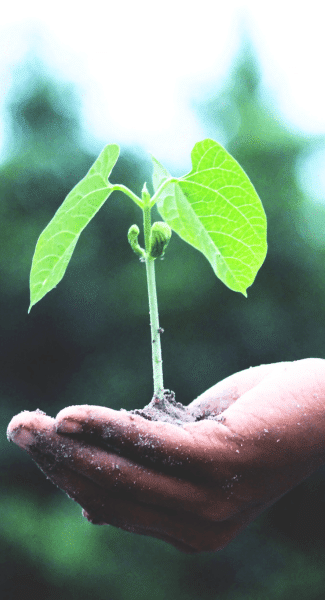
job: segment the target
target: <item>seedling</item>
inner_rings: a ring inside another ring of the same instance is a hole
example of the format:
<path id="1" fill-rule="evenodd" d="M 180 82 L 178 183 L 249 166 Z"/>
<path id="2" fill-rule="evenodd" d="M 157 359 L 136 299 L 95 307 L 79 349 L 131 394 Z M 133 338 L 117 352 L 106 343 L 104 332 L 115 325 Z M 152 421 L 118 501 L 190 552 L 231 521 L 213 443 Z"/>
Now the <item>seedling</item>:
<path id="1" fill-rule="evenodd" d="M 144 249 L 138 243 L 139 227 L 133 224 L 128 230 L 128 240 L 132 249 L 146 265 L 151 332 L 154 389 L 153 402 L 163 403 L 166 393 L 164 389 L 160 335 L 163 331 L 159 325 L 155 275 L 155 259 L 163 258 L 173 230 L 185 241 L 204 254 L 219 279 L 230 289 L 241 293 L 247 297 L 247 289 L 253 282 L 265 258 L 267 250 L 266 233 L 266 218 L 262 204 L 250 180 L 238 163 L 221 145 L 211 139 L 205 139 L 194 146 L 191 156 L 192 160 L 192 171 L 181 178 L 172 177 L 162 165 L 152 156 L 154 194 L 151 198 L 144 183 L 141 198 L 123 185 L 110 183 L 108 178 L 119 156 L 119 146 L 112 144 L 105 147 L 87 174 L 70 192 L 38 239 L 32 263 L 30 278 L 30 309 L 60 282 L 65 272 L 80 235 L 83 230 L 114 191 L 124 192 L 143 212 Z M 155 203 L 163 220 L 151 224 L 151 210 Z"/>

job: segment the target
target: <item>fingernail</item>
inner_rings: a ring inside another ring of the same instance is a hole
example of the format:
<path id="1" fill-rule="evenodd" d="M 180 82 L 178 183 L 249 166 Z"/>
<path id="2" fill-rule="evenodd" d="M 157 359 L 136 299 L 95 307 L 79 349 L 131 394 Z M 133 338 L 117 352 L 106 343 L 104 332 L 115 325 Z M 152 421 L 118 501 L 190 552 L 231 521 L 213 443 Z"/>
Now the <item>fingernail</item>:
<path id="1" fill-rule="evenodd" d="M 8 438 L 15 443 L 21 448 L 25 450 L 27 449 L 34 443 L 36 438 L 34 434 L 29 430 L 22 427 L 13 431 L 12 431 L 8 434 Z"/>
<path id="2" fill-rule="evenodd" d="M 56 431 L 59 433 L 76 434 L 80 434 L 83 432 L 83 428 L 81 424 L 75 421 L 67 419 L 67 420 L 63 419 L 56 427 Z"/>

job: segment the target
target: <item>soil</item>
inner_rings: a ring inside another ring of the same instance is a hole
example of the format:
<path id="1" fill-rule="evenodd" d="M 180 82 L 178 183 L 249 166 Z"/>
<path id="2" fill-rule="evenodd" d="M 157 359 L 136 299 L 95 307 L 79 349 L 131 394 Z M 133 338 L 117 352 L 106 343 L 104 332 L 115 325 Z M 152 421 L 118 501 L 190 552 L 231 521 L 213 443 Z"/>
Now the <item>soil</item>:
<path id="1" fill-rule="evenodd" d="M 174 392 L 170 390 L 164 390 L 164 398 L 161 400 L 154 396 L 148 405 L 147 405 L 142 409 L 138 409 L 127 411 L 131 414 L 139 415 L 148 420 L 157 421 L 162 421 L 181 426 L 185 423 L 199 421 L 203 419 L 207 419 L 222 422 L 226 419 L 219 413 L 215 413 L 213 414 L 208 411 L 204 411 L 204 413 L 196 408 L 192 410 L 182 404 L 176 401 Z"/>

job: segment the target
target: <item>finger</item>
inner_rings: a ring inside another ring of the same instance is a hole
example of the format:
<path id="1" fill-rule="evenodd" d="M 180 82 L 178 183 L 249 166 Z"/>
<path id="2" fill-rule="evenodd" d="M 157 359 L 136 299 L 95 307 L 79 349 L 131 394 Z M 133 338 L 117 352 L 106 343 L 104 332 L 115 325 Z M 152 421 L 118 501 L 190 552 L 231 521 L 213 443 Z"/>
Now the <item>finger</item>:
<path id="1" fill-rule="evenodd" d="M 185 479 L 198 485 L 214 485 L 230 471 L 229 467 L 232 459 L 229 455 L 228 446 L 224 439 L 229 432 L 227 428 L 221 424 L 210 421 L 203 421 L 196 423 L 187 423 L 182 427 L 164 422 L 149 421 L 140 416 L 107 408 L 87 405 L 65 407 L 55 419 L 58 433 L 73 432 L 81 436 L 92 444 L 98 446 L 105 444 L 106 450 L 111 449 L 128 459 L 166 474 Z M 228 508 L 231 512 L 234 508 L 228 504 Z M 232 456 L 236 450 L 237 446 L 233 449 Z"/>
<path id="2" fill-rule="evenodd" d="M 201 416 L 203 417 L 215 414 L 219 414 L 228 408 L 240 397 L 249 390 L 253 388 L 268 375 L 283 370 L 284 366 L 290 364 L 287 362 L 256 366 L 231 375 L 213 386 L 207 390 L 188 405 L 187 409 L 197 417 Z"/>
<path id="3" fill-rule="evenodd" d="M 191 466 L 187 460 L 189 454 L 194 450 L 193 456 L 197 455 L 198 450 L 196 441 L 191 436 L 192 427 L 181 427 L 167 423 L 147 420 L 138 415 L 132 415 L 123 410 L 117 411 L 109 408 L 86 405 L 66 407 L 59 412 L 56 418 L 57 431 L 61 433 L 76 433 L 90 435 L 102 440 L 117 452 L 121 452 L 131 458 L 140 458 L 144 461 L 159 463 L 161 468 L 167 467 L 177 473 L 177 463 L 181 469 L 187 469 Z M 188 408 L 194 412 L 197 407 L 200 412 L 209 411 L 213 412 L 213 406 L 217 399 L 220 408 L 216 412 L 222 412 L 248 390 L 253 387 L 270 373 L 283 369 L 287 363 L 277 363 L 272 365 L 261 365 L 233 375 L 220 382 L 191 403 Z M 202 410 L 198 407 L 203 398 Z"/>
<path id="4" fill-rule="evenodd" d="M 127 531 L 137 534 L 153 537 L 155 537 L 172 545 L 177 549 L 183 552 L 188 553 L 197 553 L 197 550 L 194 549 L 187 545 L 175 540 L 175 539 L 165 534 L 156 534 L 152 531 L 147 529 L 145 530 L 140 527 L 133 526 L 131 530 L 127 528 Z M 84 508 L 82 514 L 90 523 L 95 524 L 103 525 L 107 524 L 97 519 L 97 515 L 92 515 L 88 513 Z"/>
<path id="5" fill-rule="evenodd" d="M 156 469 L 147 468 L 131 460 L 94 446 L 56 433 L 53 418 L 40 416 L 31 412 L 16 416 L 14 424 L 10 426 L 12 430 L 11 437 L 17 444 L 26 449 L 42 470 L 48 472 L 60 469 L 61 465 L 90 479 L 107 491 L 116 492 L 149 505 L 185 511 L 207 519 L 223 520 L 225 508 L 229 517 L 230 511 L 237 512 L 236 503 L 228 499 L 228 488 L 221 485 L 212 491 L 210 481 L 207 487 L 160 472 Z"/>
<path id="6" fill-rule="evenodd" d="M 200 522 L 194 535 L 190 540 L 193 545 L 188 545 L 188 538 L 186 543 L 166 534 L 157 531 L 156 522 L 154 528 L 133 526 L 131 528 L 125 527 L 125 530 L 142 535 L 154 537 L 167 542 L 183 552 L 194 554 L 202 552 L 214 552 L 222 550 L 246 527 L 264 511 L 266 507 L 260 507 L 257 509 L 247 511 L 235 518 L 221 523 L 210 523 L 208 528 L 203 528 Z M 83 515 L 88 518 L 87 514 Z"/>
<path id="7" fill-rule="evenodd" d="M 188 552 L 216 551 L 225 547 L 237 533 L 255 517 L 252 511 L 247 511 L 233 519 L 219 523 L 215 523 L 188 513 L 184 510 L 174 510 L 147 505 L 115 491 L 103 489 L 100 485 L 66 466 L 66 459 L 76 445 L 86 447 L 82 443 L 70 440 L 56 434 L 53 419 L 44 415 L 30 413 L 26 412 L 14 418 L 8 428 L 9 437 L 28 452 L 49 479 L 83 507 L 92 522 L 110 524 L 128 531 L 156 537 L 172 544 L 181 551 Z M 61 437 L 59 446 L 55 443 Z M 37 431 L 34 430 L 37 422 Z"/>
<path id="8" fill-rule="evenodd" d="M 241 488 L 241 479 L 227 462 L 228 475 L 225 477 L 223 466 L 215 462 L 213 469 L 208 462 L 208 474 L 204 470 L 204 465 L 200 465 L 200 471 L 204 471 L 204 476 L 200 473 L 201 484 L 186 477 L 183 471 L 181 478 L 161 472 L 156 464 L 155 468 L 145 467 L 140 463 L 100 448 L 85 444 L 80 445 L 75 443 L 69 451 L 69 458 L 65 460 L 66 464 L 82 475 L 86 476 L 106 490 L 111 490 L 120 494 L 151 506 L 180 510 L 210 521 L 222 521 L 234 516 L 252 503 L 254 507 L 258 501 L 255 487 L 251 488 L 245 481 L 245 494 Z M 58 445 L 64 436 L 59 436 Z M 211 421 L 208 426 L 216 427 Z"/>
<path id="9" fill-rule="evenodd" d="M 80 456 L 85 449 L 80 442 L 70 441 L 57 434 L 54 425 L 54 420 L 40 411 L 36 412 L 24 411 L 12 419 L 7 430 L 8 439 L 27 451 L 36 463 L 52 482 L 83 507 L 85 516 L 93 523 L 110 524 L 128 531 L 132 531 L 146 535 L 152 535 L 170 543 L 181 550 L 187 552 L 195 552 L 194 548 L 157 528 L 149 530 L 147 523 L 150 519 L 157 523 L 161 520 L 158 511 L 147 506 L 134 503 L 130 498 L 126 498 L 116 491 L 105 490 L 96 482 L 68 467 L 63 458 L 70 459 L 78 454 Z"/>
<path id="10" fill-rule="evenodd" d="M 34 415 L 33 412 L 17 416 L 9 428 L 10 439 L 26 450 L 41 469 L 54 484 L 63 490 L 86 511 L 92 522 L 110 524 L 128 531 L 156 537 L 172 544 L 183 551 L 191 552 L 215 550 L 216 536 L 223 540 L 224 530 L 228 528 L 224 523 L 219 525 L 200 518 L 195 515 L 188 513 L 181 507 L 177 510 L 149 505 L 132 498 L 132 493 L 125 494 L 117 490 L 105 489 L 99 484 L 88 477 L 79 473 L 67 465 L 67 459 L 73 457 L 73 451 L 77 445 L 80 452 L 84 452 L 88 448 L 81 442 L 69 440 L 56 433 L 53 421 L 50 417 Z M 89 475 L 96 467 L 94 462 L 90 468 Z M 37 431 L 34 429 L 37 421 Z"/>
<path id="11" fill-rule="evenodd" d="M 128 459 L 166 474 L 186 479 L 198 485 L 215 485 L 220 479 L 234 474 L 231 469 L 232 461 L 238 457 L 235 453 L 237 446 L 232 446 L 229 455 L 229 445 L 225 438 L 231 433 L 227 427 L 213 421 L 200 421 L 196 423 L 187 423 L 182 427 L 164 422 L 156 421 L 149 421 L 138 415 L 131 414 L 124 411 L 116 411 L 110 408 L 87 405 L 66 407 L 56 417 L 56 427 L 58 432 L 81 436 L 95 446 L 106 445 L 106 451 L 111 449 Z M 231 512 L 235 508 L 228 503 L 228 507 Z"/>
<path id="12" fill-rule="evenodd" d="M 214 523 L 200 519 L 185 512 L 148 506 L 115 493 L 105 491 L 92 481 L 64 468 L 61 472 L 51 470 L 48 474 L 53 483 L 63 490 L 83 508 L 91 522 L 111 525 L 129 532 L 152 537 L 162 540 L 187 553 L 208 552 L 214 551 L 224 548 L 243 526 L 235 522 Z"/>
<path id="13" fill-rule="evenodd" d="M 189 458 L 197 449 L 190 433 L 184 428 L 169 423 L 154 421 L 149 421 L 138 415 L 134 415 L 122 410 L 118 411 L 109 408 L 87 405 L 68 407 L 59 412 L 56 418 L 56 428 L 59 433 L 78 434 L 85 436 L 91 436 L 95 439 L 105 443 L 109 447 L 138 463 L 140 459 L 143 464 L 156 464 L 163 471 L 173 470 L 181 473 Z"/>
<path id="14" fill-rule="evenodd" d="M 7 428 L 7 436 L 8 440 L 13 442 L 20 446 L 24 450 L 28 451 L 30 445 L 34 440 L 33 432 L 43 432 L 45 435 L 51 432 L 55 435 L 55 420 L 47 415 L 41 410 L 37 409 L 36 411 L 24 411 L 14 416 L 11 420 Z"/>

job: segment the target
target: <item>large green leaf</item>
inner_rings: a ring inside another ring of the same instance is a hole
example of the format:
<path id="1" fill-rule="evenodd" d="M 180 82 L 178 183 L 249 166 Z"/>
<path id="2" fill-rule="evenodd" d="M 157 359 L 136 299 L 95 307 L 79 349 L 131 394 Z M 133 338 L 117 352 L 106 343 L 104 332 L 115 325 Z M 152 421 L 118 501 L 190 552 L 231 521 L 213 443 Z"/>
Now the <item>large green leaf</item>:
<path id="1" fill-rule="evenodd" d="M 57 285 L 63 277 L 77 242 L 82 231 L 98 211 L 110 194 L 110 187 L 108 178 L 119 156 L 119 146 L 112 144 L 105 147 L 87 174 L 71 191 L 55 214 L 53 218 L 41 234 L 38 240 L 33 258 L 30 276 L 30 305 L 28 310 Z"/>
<path id="2" fill-rule="evenodd" d="M 180 179 L 172 178 L 172 182 L 166 184 L 157 197 L 157 207 L 162 217 L 180 237 L 204 254 L 219 279 L 232 290 L 240 292 L 247 296 L 246 290 L 253 282 L 259 269 L 265 258 L 267 250 L 266 233 L 266 218 L 262 204 L 250 180 L 238 163 L 222 146 L 213 140 L 207 138 L 194 146 L 191 156 L 192 160 L 192 171 Z M 170 173 L 152 156 L 154 165 L 153 182 L 155 192 L 165 180 L 171 179 Z"/>

